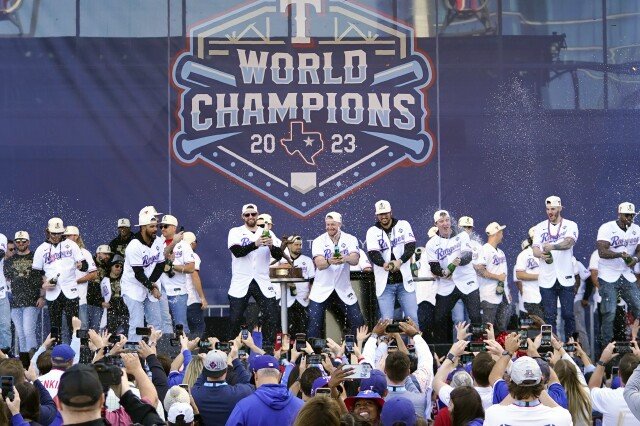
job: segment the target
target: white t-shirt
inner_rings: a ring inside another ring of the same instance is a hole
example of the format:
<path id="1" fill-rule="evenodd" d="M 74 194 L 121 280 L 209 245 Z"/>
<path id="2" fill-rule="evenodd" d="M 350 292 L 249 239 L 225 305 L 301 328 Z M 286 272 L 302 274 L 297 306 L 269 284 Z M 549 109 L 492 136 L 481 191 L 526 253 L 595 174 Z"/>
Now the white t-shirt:
<path id="1" fill-rule="evenodd" d="M 398 220 L 391 229 L 389 234 L 379 226 L 373 226 L 368 229 L 366 236 L 366 245 L 368 251 L 379 251 L 385 262 L 390 262 L 392 251 L 396 260 L 400 259 L 404 252 L 406 243 L 415 243 L 415 238 L 410 224 L 404 220 Z M 374 264 L 373 267 L 376 285 L 376 296 L 380 297 L 384 291 L 390 273 L 381 267 Z M 400 271 L 402 275 L 404 289 L 408 292 L 413 292 L 415 288 L 409 260 L 400 266 Z"/>
<path id="2" fill-rule="evenodd" d="M 5 299 L 6 295 L 8 289 L 6 280 L 3 272 L 4 270 L 4 256 L 0 258 L 0 299 Z M 0 249 L 6 253 L 8 244 L 8 240 L 4 234 L 0 233 Z"/>
<path id="3" fill-rule="evenodd" d="M 515 268 L 516 271 L 525 272 L 529 274 L 539 274 L 539 259 L 534 256 L 532 248 L 528 247 L 518 255 Z M 540 303 L 542 299 L 539 288 L 538 280 L 519 280 L 514 274 L 514 279 L 522 282 L 523 291 L 521 299 L 522 299 L 524 303 Z"/>
<path id="4" fill-rule="evenodd" d="M 506 405 L 496 404 L 486 409 L 485 414 L 484 426 L 569 426 L 573 425 L 571 415 L 568 410 L 558 406 L 553 408 L 540 404 L 534 407 L 520 407 L 513 404 Z"/>
<path id="5" fill-rule="evenodd" d="M 506 257 L 503 251 L 498 248 L 494 248 L 491 244 L 487 243 L 481 247 L 479 264 L 485 265 L 487 272 L 498 275 L 504 273 L 506 276 L 508 273 Z M 486 301 L 493 304 L 500 304 L 503 299 L 503 295 L 496 294 L 497 280 L 490 279 L 479 276 L 480 297 L 481 301 Z M 505 295 L 508 291 L 507 276 L 505 277 L 504 286 Z"/>
<path id="6" fill-rule="evenodd" d="M 575 257 L 573 257 L 574 275 L 579 275 L 581 283 L 576 294 L 574 298 L 574 302 L 582 300 L 583 297 L 586 290 L 586 281 L 590 276 L 590 272 L 586 269 L 582 263 L 578 261 Z"/>
<path id="7" fill-rule="evenodd" d="M 640 422 L 630 411 L 623 397 L 624 386 L 616 389 L 604 388 L 592 388 L 590 391 L 593 409 L 602 413 L 603 417 L 602 426 L 640 426 Z"/>
<path id="8" fill-rule="evenodd" d="M 539 265 L 539 286 L 542 288 L 552 288 L 557 279 L 562 286 L 570 286 L 574 285 L 574 281 L 572 261 L 573 253 L 573 246 L 569 249 L 565 250 L 552 250 L 553 263 L 548 264 L 544 261 L 540 260 Z M 563 242 L 566 238 L 570 238 L 577 242 L 579 233 L 577 224 L 563 217 L 558 224 L 552 224 L 547 220 L 543 221 L 536 225 L 534 233 L 533 247 L 538 247 L 541 251 L 544 243 L 555 244 Z"/>
<path id="9" fill-rule="evenodd" d="M 609 249 L 614 252 L 619 253 L 625 252 L 630 255 L 633 256 L 640 241 L 640 226 L 634 223 L 624 232 L 615 221 L 610 221 L 600 226 L 597 236 L 597 241 L 605 241 L 610 243 Z M 600 258 L 598 268 L 599 278 L 611 283 L 616 282 L 622 274 L 629 282 L 635 282 L 636 278 L 632 270 L 626 264 L 622 258 L 608 259 Z"/>
<path id="10" fill-rule="evenodd" d="M 50 394 L 52 398 L 56 398 L 57 396 L 61 375 L 65 372 L 63 370 L 55 369 L 51 369 L 48 373 L 41 376 L 38 379 L 41 383 L 47 390 Z"/>
<path id="11" fill-rule="evenodd" d="M 232 264 L 232 275 L 230 287 L 228 293 L 232 297 L 239 298 L 243 297 L 247 294 L 251 281 L 255 279 L 263 295 L 268 298 L 279 297 L 280 290 L 279 286 L 272 283 L 269 276 L 269 267 L 271 260 L 270 248 L 267 246 L 261 246 L 244 256 L 240 257 L 235 257 L 231 252 Z M 230 229 L 228 236 L 228 249 L 235 245 L 246 246 L 252 244 L 262 237 L 263 227 L 257 227 L 255 231 L 251 231 L 244 225 Z M 271 231 L 269 231 L 270 237 L 272 238 L 274 246 L 279 245 L 279 241 Z"/>
<path id="12" fill-rule="evenodd" d="M 295 297 L 291 293 L 291 288 L 287 296 L 287 307 L 291 308 L 296 301 L 303 306 L 307 307 L 309 303 L 310 285 L 308 281 L 295 283 L 296 293 Z M 301 268 L 302 272 L 303 278 L 308 279 L 314 278 L 315 274 L 315 266 L 312 259 L 305 255 L 301 255 L 293 261 L 293 266 Z M 283 258 L 279 263 L 282 264 L 287 263 L 286 259 Z"/>
<path id="13" fill-rule="evenodd" d="M 125 259 L 121 283 L 122 294 L 127 296 L 137 301 L 143 302 L 147 296 L 151 302 L 156 302 L 159 300 L 152 296 L 148 289 L 141 284 L 135 277 L 133 269 L 134 266 L 143 266 L 145 275 L 149 278 L 155 268 L 156 264 L 164 262 L 164 243 L 161 239 L 156 237 L 151 243 L 151 246 L 148 246 L 138 239 L 139 233 L 127 246 L 125 250 Z M 157 285 L 160 287 L 159 279 Z"/>
<path id="14" fill-rule="evenodd" d="M 436 302 L 436 296 L 438 288 L 438 284 L 436 280 L 431 281 L 421 281 L 415 282 L 416 288 L 416 298 L 418 305 L 422 302 L 427 302 L 435 306 Z M 419 277 L 433 277 L 429 263 L 426 259 L 423 254 L 423 256 L 420 261 L 420 264 L 417 275 Z M 426 248 L 422 250 L 424 254 L 426 252 Z"/>
<path id="15" fill-rule="evenodd" d="M 88 265 L 88 269 L 85 273 L 76 269 L 76 280 L 77 280 L 92 272 L 96 271 L 97 269 L 95 262 L 91 254 L 87 249 L 81 248 L 81 251 Z M 78 288 L 79 304 L 83 305 L 87 303 L 88 282 L 78 283 Z"/>
<path id="16" fill-rule="evenodd" d="M 85 258 L 77 244 L 70 240 L 64 240 L 55 246 L 47 241 L 43 243 L 35 250 L 33 261 L 32 268 L 38 270 L 44 271 L 47 280 L 55 277 L 59 274 L 57 285 L 54 289 L 47 290 L 45 296 L 46 300 L 51 301 L 56 300 L 61 291 L 69 299 L 74 299 L 78 297 L 78 287 L 76 279 L 76 263 L 85 260 Z"/>
<path id="17" fill-rule="evenodd" d="M 187 301 L 187 305 L 203 303 L 201 299 L 193 284 L 193 280 L 192 275 L 194 274 L 186 274 L 186 286 L 188 298 Z M 201 259 L 197 253 L 193 252 L 194 261 L 195 265 L 194 266 L 195 271 L 200 272 Z"/>
<path id="18" fill-rule="evenodd" d="M 162 274 L 160 279 L 165 290 L 168 296 L 177 296 L 187 294 L 187 276 L 191 274 L 180 272 L 174 270 L 174 274 L 171 278 L 165 273 Z M 194 253 L 191 247 L 191 245 L 183 241 L 181 241 L 174 246 L 173 251 L 174 256 L 173 265 L 187 265 L 195 262 Z M 163 249 L 167 246 L 165 238 L 162 236 L 157 238 L 162 239 Z"/>
<path id="19" fill-rule="evenodd" d="M 437 234 L 428 241 L 425 249 L 427 262 L 439 262 L 441 267 L 445 269 L 455 258 L 460 257 L 462 252 L 472 252 L 469 235 L 463 231 L 449 238 L 442 238 Z M 451 294 L 456 287 L 464 294 L 468 294 L 478 289 L 478 282 L 476 273 L 471 261 L 468 265 L 458 266 L 450 277 L 445 278 L 441 277 L 437 277 L 438 286 L 437 289 L 437 294 L 443 296 Z"/>
<path id="20" fill-rule="evenodd" d="M 317 303 L 322 303 L 329 297 L 334 290 L 345 304 L 350 305 L 357 303 L 357 299 L 350 281 L 350 271 L 349 264 L 345 262 L 341 265 L 330 265 L 324 270 L 317 269 L 313 285 L 309 296 L 311 300 Z M 312 245 L 312 257 L 321 256 L 327 259 L 333 257 L 335 246 L 328 233 L 325 233 L 313 240 Z M 338 243 L 338 248 L 343 257 L 353 253 L 359 253 L 358 241 L 356 237 L 341 231 Z"/>
<path id="21" fill-rule="evenodd" d="M 493 387 L 482 387 L 474 386 L 474 387 L 480 396 L 482 401 L 482 405 L 485 410 L 493 405 Z M 443 385 L 440 389 L 438 396 L 443 403 L 448 406 L 450 402 L 450 395 L 454 388 L 449 385 Z"/>

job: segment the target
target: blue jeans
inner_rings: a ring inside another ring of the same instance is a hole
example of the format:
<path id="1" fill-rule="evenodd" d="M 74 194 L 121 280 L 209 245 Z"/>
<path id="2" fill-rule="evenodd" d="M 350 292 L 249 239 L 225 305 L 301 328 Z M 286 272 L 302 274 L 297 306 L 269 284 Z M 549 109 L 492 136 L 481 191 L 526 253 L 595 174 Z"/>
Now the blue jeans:
<path id="1" fill-rule="evenodd" d="M 382 319 L 393 319 L 396 299 L 398 300 L 404 313 L 404 318 L 409 317 L 418 325 L 418 307 L 415 292 L 407 292 L 402 283 L 392 284 L 387 283 L 383 293 L 378 298 L 378 303 Z"/>
<path id="2" fill-rule="evenodd" d="M 41 310 L 32 305 L 31 307 L 23 307 L 13 308 L 11 311 L 11 318 L 14 324 L 19 343 L 19 352 L 28 352 L 30 349 L 38 347 L 37 337 L 36 339 L 37 321 Z"/>
<path id="3" fill-rule="evenodd" d="M 141 340 L 141 336 L 136 334 L 136 327 L 145 327 L 145 318 L 148 325 L 153 327 L 157 330 L 161 329 L 161 325 L 160 302 L 152 302 L 147 298 L 142 302 L 137 301 L 123 294 L 123 299 L 129 311 L 129 320 L 128 341 L 132 341 L 137 342 Z"/>
<path id="4" fill-rule="evenodd" d="M 571 337 L 575 329 L 575 320 L 573 312 L 574 291 L 572 286 L 562 286 L 557 280 L 552 288 L 540 288 L 540 292 L 542 299 L 542 304 L 545 316 L 544 317 L 545 323 L 552 325 L 554 333 L 557 333 L 557 326 L 556 322 L 557 316 L 557 300 L 560 299 L 561 311 L 561 316 L 564 323 L 564 331 L 566 338 Z"/>
<path id="5" fill-rule="evenodd" d="M 4 299 L 0 299 L 0 348 L 4 349 L 7 348 L 11 348 L 12 344 L 11 327 L 11 312 L 9 298 L 7 297 L 2 298 Z"/>
<path id="6" fill-rule="evenodd" d="M 78 317 L 81 321 L 82 325 L 81 326 L 82 329 L 88 329 L 88 313 L 87 304 L 80 304 L 79 306 Z"/>
<path id="7" fill-rule="evenodd" d="M 349 334 L 357 334 L 357 328 L 364 324 L 364 320 L 358 303 L 351 305 L 347 305 L 342 301 L 334 290 L 328 298 L 323 303 L 318 303 L 310 300 L 309 309 L 309 325 L 307 333 L 308 337 L 314 337 L 319 338 L 323 337 L 322 332 L 325 316 L 326 309 L 330 309 L 340 317 L 345 318 L 347 330 L 349 330 Z M 345 325 L 343 325 L 343 330 L 345 329 Z"/>
<path id="8" fill-rule="evenodd" d="M 167 296 L 168 300 L 168 304 L 170 309 L 171 315 L 173 318 L 174 324 L 182 324 L 184 333 L 186 334 L 190 333 L 190 331 L 187 319 L 187 304 L 188 294 L 173 296 Z"/>
<path id="9" fill-rule="evenodd" d="M 168 297 L 163 287 L 161 297 L 159 301 L 159 311 L 160 313 L 162 330 L 164 334 L 172 334 L 174 330 L 169 306 Z"/>
<path id="10" fill-rule="evenodd" d="M 98 333 L 100 329 L 100 325 L 103 313 L 103 308 L 101 307 L 86 304 L 87 314 L 87 324 L 83 323 L 83 328 L 92 329 Z"/>
<path id="11" fill-rule="evenodd" d="M 202 303 L 195 303 L 187 306 L 187 320 L 189 325 L 189 329 L 193 337 L 202 337 L 205 328 L 204 317 L 204 312 L 201 307 L 202 307 Z"/>
<path id="12" fill-rule="evenodd" d="M 603 348 L 610 342 L 613 336 L 613 326 L 616 310 L 618 292 L 628 305 L 635 319 L 640 317 L 640 291 L 637 287 L 636 282 L 630 282 L 621 275 L 619 279 L 615 282 L 607 282 L 599 278 L 600 288 L 600 293 L 602 301 L 600 305 L 602 345 Z"/>

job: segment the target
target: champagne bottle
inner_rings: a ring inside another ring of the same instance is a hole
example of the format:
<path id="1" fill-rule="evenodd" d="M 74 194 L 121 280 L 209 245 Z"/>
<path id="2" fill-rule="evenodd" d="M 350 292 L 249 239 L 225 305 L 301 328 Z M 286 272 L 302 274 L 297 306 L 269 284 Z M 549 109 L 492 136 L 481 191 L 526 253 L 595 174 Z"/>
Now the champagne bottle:
<path id="1" fill-rule="evenodd" d="M 545 259 L 545 263 L 550 264 L 554 263 L 553 262 L 553 257 L 551 252 L 546 252 L 544 253 L 550 257 L 547 259 Z"/>
<path id="2" fill-rule="evenodd" d="M 420 264 L 417 260 L 416 262 L 412 262 L 410 265 L 410 268 L 413 276 L 416 277 L 418 276 L 418 271 L 420 267 Z"/>
<path id="3" fill-rule="evenodd" d="M 60 273 L 57 274 L 57 275 L 49 280 L 51 284 L 56 285 L 57 285 L 59 276 L 60 276 Z"/>
<path id="4" fill-rule="evenodd" d="M 622 259 L 624 260 L 624 261 L 626 265 L 630 265 L 633 261 L 633 257 L 628 255 Z"/>
<path id="5" fill-rule="evenodd" d="M 505 285 L 504 281 L 498 281 L 495 292 L 497 295 L 501 295 L 504 294 L 504 285 Z"/>
<path id="6" fill-rule="evenodd" d="M 168 259 L 166 259 L 164 267 L 164 273 L 166 273 L 169 278 L 171 278 L 175 276 L 175 272 L 173 268 L 173 264 L 172 260 Z"/>
<path id="7" fill-rule="evenodd" d="M 450 263 L 447 267 L 447 268 L 450 272 L 450 275 L 452 275 L 455 270 L 457 266 L 458 265 L 456 265 L 452 263 Z"/>
<path id="8" fill-rule="evenodd" d="M 266 228 L 266 224 L 264 228 L 261 236 L 263 238 L 268 238 L 270 237 L 270 233 L 268 229 Z"/>
<path id="9" fill-rule="evenodd" d="M 337 244 L 334 247 L 334 258 L 338 258 L 341 257 L 340 249 L 339 248 Z"/>

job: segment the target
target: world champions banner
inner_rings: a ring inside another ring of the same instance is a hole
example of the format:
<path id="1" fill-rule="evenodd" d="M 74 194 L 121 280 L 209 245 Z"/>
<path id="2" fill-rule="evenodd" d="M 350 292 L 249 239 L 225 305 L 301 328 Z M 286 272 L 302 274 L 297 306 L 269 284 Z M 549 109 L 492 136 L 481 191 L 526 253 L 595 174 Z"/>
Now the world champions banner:
<path id="1" fill-rule="evenodd" d="M 300 217 L 309 216 L 400 165 L 422 166 L 434 155 L 435 141 L 428 127 L 427 90 L 434 78 L 430 59 L 415 48 L 413 30 L 409 27 L 365 8 L 339 0 L 262 0 L 224 13 L 191 28 L 186 49 L 176 60 L 172 69 L 172 81 L 179 94 L 176 112 L 179 125 L 171 140 L 171 153 L 179 164 L 208 166 L 234 181 L 272 200 L 284 209 Z"/>

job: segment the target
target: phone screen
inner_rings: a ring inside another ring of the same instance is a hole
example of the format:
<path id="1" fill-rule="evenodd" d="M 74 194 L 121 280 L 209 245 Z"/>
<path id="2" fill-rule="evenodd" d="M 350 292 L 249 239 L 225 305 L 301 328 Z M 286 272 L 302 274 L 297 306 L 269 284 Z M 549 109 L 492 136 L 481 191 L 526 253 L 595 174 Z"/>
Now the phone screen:
<path id="1" fill-rule="evenodd" d="M 352 353 L 355 343 L 355 339 L 354 335 L 345 335 L 345 348 L 348 353 Z"/>
<path id="2" fill-rule="evenodd" d="M 53 326 L 52 325 L 50 334 L 53 339 L 55 339 L 59 340 L 60 334 L 60 332 L 59 327 L 55 326 Z"/>
<path id="3" fill-rule="evenodd" d="M 306 348 L 306 334 L 304 333 L 299 333 L 297 334 L 296 335 L 296 350 L 300 352 Z"/>
<path id="4" fill-rule="evenodd" d="M 528 337 L 527 330 L 520 330 L 519 333 L 519 349 L 524 350 L 528 349 L 528 344 L 527 339 Z"/>
<path id="5" fill-rule="evenodd" d="M 547 346 L 551 345 L 552 327 L 553 326 L 545 324 L 541 326 L 541 345 L 546 346 Z"/>
<path id="6" fill-rule="evenodd" d="M 151 329 L 147 327 L 136 327 L 136 334 L 139 335 L 150 335 L 151 333 Z"/>
<path id="7" fill-rule="evenodd" d="M 87 330 L 80 329 L 76 331 L 76 337 L 80 339 L 88 339 L 89 335 Z"/>
<path id="8" fill-rule="evenodd" d="M 13 376 L 1 376 L 0 379 L 0 385 L 2 393 L 2 394 L 5 398 L 9 398 L 12 402 L 13 401 L 14 395 L 13 389 L 14 385 L 14 380 Z"/>

